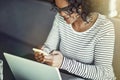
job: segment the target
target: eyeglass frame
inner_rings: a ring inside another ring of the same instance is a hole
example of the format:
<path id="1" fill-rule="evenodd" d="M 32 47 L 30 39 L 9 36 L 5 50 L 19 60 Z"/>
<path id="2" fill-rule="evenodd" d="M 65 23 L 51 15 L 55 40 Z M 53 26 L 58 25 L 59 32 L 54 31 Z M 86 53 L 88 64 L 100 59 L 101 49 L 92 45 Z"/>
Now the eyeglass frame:
<path id="1" fill-rule="evenodd" d="M 74 12 L 76 11 L 72 10 L 76 8 L 72 5 L 68 5 L 68 6 L 61 8 L 60 8 L 56 6 L 55 7 L 54 9 L 59 12 L 63 12 L 62 11 L 66 13 L 64 14 L 70 15 Z"/>

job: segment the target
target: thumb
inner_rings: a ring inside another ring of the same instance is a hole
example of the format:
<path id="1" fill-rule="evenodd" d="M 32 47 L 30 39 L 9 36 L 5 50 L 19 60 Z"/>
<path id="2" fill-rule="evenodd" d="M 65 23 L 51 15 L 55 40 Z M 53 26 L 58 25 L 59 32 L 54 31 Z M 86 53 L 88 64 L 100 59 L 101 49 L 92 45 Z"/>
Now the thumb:
<path id="1" fill-rule="evenodd" d="M 58 51 L 52 50 L 50 54 L 53 55 L 58 55 L 60 53 Z"/>

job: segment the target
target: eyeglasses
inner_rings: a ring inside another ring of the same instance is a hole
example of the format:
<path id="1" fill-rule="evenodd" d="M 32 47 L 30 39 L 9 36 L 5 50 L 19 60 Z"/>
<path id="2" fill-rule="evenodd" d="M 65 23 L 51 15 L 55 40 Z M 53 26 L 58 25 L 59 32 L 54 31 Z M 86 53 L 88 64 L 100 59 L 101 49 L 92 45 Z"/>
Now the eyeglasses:
<path id="1" fill-rule="evenodd" d="M 73 8 L 74 10 L 74 6 L 70 5 L 69 6 L 62 8 L 58 8 L 56 5 L 55 9 L 56 11 L 61 12 L 62 11 L 66 13 L 64 14 L 70 15 L 74 12 Z"/>

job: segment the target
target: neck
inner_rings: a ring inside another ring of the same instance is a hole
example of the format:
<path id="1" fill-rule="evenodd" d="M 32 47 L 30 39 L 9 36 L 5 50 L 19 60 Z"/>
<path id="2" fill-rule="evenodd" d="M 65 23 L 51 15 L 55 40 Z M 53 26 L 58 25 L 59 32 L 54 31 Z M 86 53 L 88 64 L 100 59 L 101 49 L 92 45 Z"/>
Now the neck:
<path id="1" fill-rule="evenodd" d="M 76 31 L 81 32 L 85 31 L 91 27 L 92 23 L 93 23 L 89 17 L 88 16 L 88 21 L 86 22 L 87 21 L 83 21 L 83 20 L 80 16 L 72 25 L 73 29 Z"/>
<path id="2" fill-rule="evenodd" d="M 79 17 L 72 25 L 78 27 L 76 26 L 80 26 L 84 21 L 83 22 L 82 18 Z"/>
<path id="3" fill-rule="evenodd" d="M 83 19 L 81 17 L 77 19 L 72 25 L 74 29 L 77 29 L 82 30 L 85 26 L 83 25 L 87 22 L 83 21 Z"/>

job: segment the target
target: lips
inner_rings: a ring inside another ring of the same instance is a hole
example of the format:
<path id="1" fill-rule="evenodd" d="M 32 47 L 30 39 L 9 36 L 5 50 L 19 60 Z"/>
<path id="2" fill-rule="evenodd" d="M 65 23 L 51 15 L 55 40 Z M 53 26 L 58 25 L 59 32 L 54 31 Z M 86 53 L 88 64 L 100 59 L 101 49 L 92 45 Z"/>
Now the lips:
<path id="1" fill-rule="evenodd" d="M 64 18 L 64 20 L 68 20 L 70 18 L 68 17 L 66 18 Z"/>

